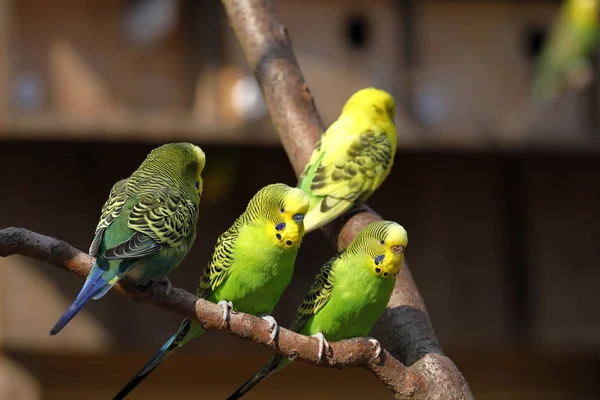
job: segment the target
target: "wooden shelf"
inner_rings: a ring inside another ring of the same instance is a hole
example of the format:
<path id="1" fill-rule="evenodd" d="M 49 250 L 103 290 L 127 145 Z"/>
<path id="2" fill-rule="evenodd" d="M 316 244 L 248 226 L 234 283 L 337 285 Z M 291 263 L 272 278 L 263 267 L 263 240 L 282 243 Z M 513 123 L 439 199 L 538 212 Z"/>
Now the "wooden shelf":
<path id="1" fill-rule="evenodd" d="M 93 118 L 58 117 L 51 115 L 19 116 L 11 116 L 4 121 L 4 125 L 0 130 L 0 140 L 11 140 L 24 138 L 28 140 L 74 140 L 78 141 L 99 140 L 122 141 L 134 140 L 139 141 L 162 141 L 185 140 L 215 143 L 270 145 L 280 143 L 273 129 L 264 124 L 254 124 L 242 127 L 200 123 L 186 115 L 154 115 L 132 115 L 125 117 L 116 117 L 104 120 Z"/>

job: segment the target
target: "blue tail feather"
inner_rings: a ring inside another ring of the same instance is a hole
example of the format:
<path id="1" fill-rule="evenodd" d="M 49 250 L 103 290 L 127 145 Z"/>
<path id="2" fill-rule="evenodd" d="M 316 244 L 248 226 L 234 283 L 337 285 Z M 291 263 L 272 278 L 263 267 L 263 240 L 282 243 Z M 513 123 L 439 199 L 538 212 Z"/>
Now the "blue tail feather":
<path id="1" fill-rule="evenodd" d="M 240 398 L 256 386 L 260 382 L 275 372 L 280 366 L 283 356 L 277 354 L 271 358 L 267 364 L 258 372 L 241 386 L 231 395 L 226 400 L 236 400 Z"/>
<path id="2" fill-rule="evenodd" d="M 150 374 L 162 361 L 176 350 L 181 339 L 181 331 L 176 332 L 161 348 L 142 368 L 115 396 L 112 400 L 122 400 Z M 180 340 L 177 340 L 179 336 Z"/>
<path id="3" fill-rule="evenodd" d="M 75 300 L 57 322 L 50 332 L 50 335 L 55 335 L 61 331 L 66 325 L 81 309 L 91 298 L 98 299 L 112 288 L 116 282 L 116 280 L 110 284 L 102 277 L 103 272 L 95 263 L 88 276 L 82 289 Z"/>

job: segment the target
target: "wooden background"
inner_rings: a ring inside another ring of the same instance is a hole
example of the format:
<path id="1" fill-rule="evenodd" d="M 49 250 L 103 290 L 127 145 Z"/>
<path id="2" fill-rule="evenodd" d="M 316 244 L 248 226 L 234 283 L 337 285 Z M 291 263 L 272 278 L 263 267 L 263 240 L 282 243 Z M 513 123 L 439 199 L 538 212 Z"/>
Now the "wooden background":
<path id="1" fill-rule="evenodd" d="M 345 99 L 357 89 L 372 84 L 388 89 L 397 98 L 400 147 L 391 176 L 368 203 L 383 216 L 404 225 L 409 233 L 408 261 L 445 352 L 459 365 L 478 399 L 600 399 L 600 272 L 600 199 L 596 87 L 562 96 L 531 130 L 517 136 L 501 128 L 510 114 L 518 110 L 531 76 L 532 37 L 552 20 L 558 1 L 334 0 L 326 2 L 276 1 L 281 20 L 287 25 L 299 61 L 326 125 L 335 119 Z M 0 0 L 0 227 L 20 226 L 67 241 L 82 250 L 88 249 L 101 207 L 113 183 L 131 173 L 152 148 L 166 141 L 190 140 L 202 146 L 208 156 L 198 238 L 190 256 L 172 276 L 173 284 L 193 291 L 216 237 L 229 226 L 258 188 L 273 182 L 295 183 L 293 172 L 266 116 L 248 120 L 233 104 L 234 86 L 249 71 L 218 2 L 180 1 L 174 25 L 161 40 L 147 49 L 128 42 L 122 28 L 131 1 Z M 83 281 L 58 269 L 21 257 L 0 258 L 0 399 L 109 399 L 176 329 L 180 319 L 111 294 L 89 305 L 57 337 L 48 337 L 49 329 L 78 293 Z M 130 399 L 224 397 L 245 380 L 270 356 L 267 350 L 214 332 L 178 351 L 133 393 Z M 389 393 L 365 370 L 332 371 L 297 363 L 261 384 L 248 398 L 390 398 Z M 273 315 L 286 326 L 317 270 L 334 251 L 318 232 L 307 236 L 299 256 L 293 284 L 285 294 Z M 25 107 L 19 97 L 19 81 L 34 76 L 40 89 L 33 106 Z"/>

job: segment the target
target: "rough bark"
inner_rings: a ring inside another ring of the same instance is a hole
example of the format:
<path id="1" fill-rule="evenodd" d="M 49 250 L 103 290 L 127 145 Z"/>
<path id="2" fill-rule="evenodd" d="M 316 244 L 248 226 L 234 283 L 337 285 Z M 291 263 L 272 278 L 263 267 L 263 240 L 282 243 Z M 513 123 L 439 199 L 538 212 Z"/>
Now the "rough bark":
<path id="1" fill-rule="evenodd" d="M 297 176 L 301 173 L 324 127 L 316 108 L 315 102 L 303 77 L 285 27 L 278 21 L 272 0 L 222 0 L 231 25 L 235 32 L 247 59 L 260 85 L 272 122 L 278 133 Z M 473 398 L 466 381 L 454 363 L 444 355 L 435 335 L 422 298 L 412 278 L 409 268 L 405 263 L 399 275 L 396 287 L 382 321 L 393 354 L 412 371 L 410 383 L 404 391 L 396 387 L 395 394 L 398 399 L 466 399 Z M 341 249 L 346 246 L 366 224 L 382 218 L 365 205 L 354 210 L 323 228 L 324 234 Z"/>

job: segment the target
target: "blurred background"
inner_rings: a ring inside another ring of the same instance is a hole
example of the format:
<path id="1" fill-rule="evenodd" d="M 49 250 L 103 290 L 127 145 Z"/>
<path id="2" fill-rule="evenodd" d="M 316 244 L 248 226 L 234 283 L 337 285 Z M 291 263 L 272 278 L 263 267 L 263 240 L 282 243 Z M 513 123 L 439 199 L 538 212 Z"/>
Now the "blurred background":
<path id="1" fill-rule="evenodd" d="M 598 11 L 596 1 L 504 0 L 276 0 L 279 19 L 288 27 L 299 62 L 326 126 L 336 119 L 345 100 L 355 91 L 370 84 L 391 91 L 398 103 L 399 149 L 391 176 L 368 203 L 385 218 L 401 222 L 409 231 L 408 261 L 444 350 L 460 368 L 478 399 L 600 399 L 600 212 L 600 92 L 595 36 Z M 152 148 L 169 141 L 193 141 L 206 151 L 205 191 L 200 210 L 198 238 L 190 256 L 171 277 L 174 285 L 193 291 L 216 239 L 242 211 L 258 188 L 276 181 L 295 184 L 294 174 L 267 116 L 261 95 L 218 0 L 163 0 L 0 0 L 0 228 L 17 225 L 64 240 L 87 252 L 103 204 L 114 182 L 131 174 Z M 48 331 L 75 297 L 83 282 L 80 278 L 31 259 L 15 256 L 0 260 L 0 399 L 110 399 L 177 328 L 180 318 L 112 294 L 90 304 L 56 337 L 48 337 Z M 176 353 L 131 394 L 130 399 L 160 399 L 225 398 L 271 356 L 261 347 L 222 334 L 210 333 Z M 337 371 L 297 363 L 259 385 L 247 398 L 388 399 L 392 395 L 372 376 L 362 368 Z M 306 237 L 296 267 L 295 279 L 273 315 L 286 326 L 319 267 L 334 251 L 319 232 Z"/>

